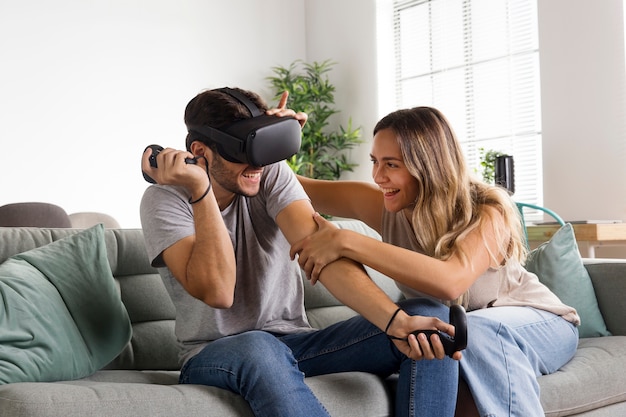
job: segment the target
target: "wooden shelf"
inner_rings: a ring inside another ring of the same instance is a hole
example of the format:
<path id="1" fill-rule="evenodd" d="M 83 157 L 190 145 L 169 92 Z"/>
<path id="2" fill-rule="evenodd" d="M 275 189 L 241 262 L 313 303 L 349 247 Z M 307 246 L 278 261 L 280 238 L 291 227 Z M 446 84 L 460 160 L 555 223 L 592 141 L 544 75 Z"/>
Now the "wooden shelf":
<path id="1" fill-rule="evenodd" d="M 626 240 L 626 223 L 600 223 L 596 224 L 574 224 L 573 227 L 577 241 L 617 241 Z M 527 228 L 529 241 L 548 241 L 560 227 L 557 225 L 528 225 Z"/>
<path id="2" fill-rule="evenodd" d="M 584 256 L 591 257 L 595 257 L 595 247 L 604 246 L 626 245 L 626 223 L 591 223 L 587 224 L 572 224 L 577 242 L 587 242 L 588 249 Z M 527 225 L 528 242 L 544 242 L 549 240 L 559 229 L 560 225 Z"/>

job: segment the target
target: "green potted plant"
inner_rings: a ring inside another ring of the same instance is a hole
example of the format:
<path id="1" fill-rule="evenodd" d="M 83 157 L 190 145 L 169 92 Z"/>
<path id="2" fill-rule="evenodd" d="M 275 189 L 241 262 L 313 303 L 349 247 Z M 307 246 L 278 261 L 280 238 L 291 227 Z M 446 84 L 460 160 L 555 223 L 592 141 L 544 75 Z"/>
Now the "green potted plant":
<path id="1" fill-rule="evenodd" d="M 335 63 L 329 60 L 321 62 L 307 63 L 297 59 L 287 67 L 278 66 L 272 68 L 274 75 L 268 78 L 275 93 L 274 100 L 278 100 L 284 91 L 289 91 L 287 106 L 297 111 L 302 111 L 308 113 L 308 120 L 302 131 L 302 144 L 299 152 L 287 161 L 294 172 L 307 177 L 331 180 L 338 179 L 344 171 L 352 171 L 357 164 L 349 161 L 344 151 L 352 148 L 361 142 L 361 128 L 353 128 L 351 117 L 348 122 L 347 127 L 340 126 L 335 130 L 329 129 L 329 118 L 340 112 L 333 107 L 335 87 L 329 82 L 327 74 Z"/>
<path id="2" fill-rule="evenodd" d="M 482 168 L 482 176 L 483 180 L 487 183 L 493 184 L 495 181 L 495 167 L 496 159 L 500 156 L 505 156 L 506 154 L 499 151 L 493 150 L 487 150 L 484 148 L 479 148 L 480 158 L 480 164 Z"/>

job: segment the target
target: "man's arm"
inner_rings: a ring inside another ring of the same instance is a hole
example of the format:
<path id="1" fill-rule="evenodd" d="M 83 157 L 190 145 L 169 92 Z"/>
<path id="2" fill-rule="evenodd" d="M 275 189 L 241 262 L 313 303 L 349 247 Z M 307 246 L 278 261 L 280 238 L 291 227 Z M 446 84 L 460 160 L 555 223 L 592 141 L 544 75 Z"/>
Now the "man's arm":
<path id="1" fill-rule="evenodd" d="M 178 280 L 188 293 L 214 308 L 230 308 L 234 300 L 234 293 L 236 277 L 236 261 L 231 241 L 223 221 L 216 200 L 210 191 L 207 196 L 192 206 L 194 215 L 195 235 L 189 236 L 180 240 L 163 251 L 163 260 L 174 276 Z"/>
<path id="2" fill-rule="evenodd" d="M 353 309 L 379 328 L 384 331 L 398 306 L 370 279 L 361 265 L 346 258 L 342 258 L 324 267 L 318 280 L 340 301 Z M 388 334 L 398 337 L 408 337 L 408 343 L 393 340 L 397 347 L 408 356 L 414 359 L 422 359 L 443 358 L 445 354 L 441 343 L 438 339 L 433 344 L 435 352 L 430 348 L 427 340 L 420 338 L 419 342 L 410 332 L 419 329 L 437 329 L 453 335 L 454 327 L 436 318 L 431 317 L 409 316 L 401 310 L 393 320 L 388 330 Z M 289 205 L 279 213 L 276 220 L 287 239 L 292 244 L 317 230 L 317 225 L 313 218 L 314 210 L 308 200 L 299 200 Z"/>
<path id="3" fill-rule="evenodd" d="M 163 260 L 174 276 L 190 295 L 215 308 L 228 308 L 233 304 L 236 275 L 236 262 L 231 240 L 222 218 L 212 187 L 204 197 L 192 205 L 195 229 L 195 234 L 182 239 L 165 249 L 162 253 Z M 142 169 L 160 184 L 182 184 L 189 190 L 192 201 L 202 195 L 209 186 L 209 180 L 204 169 L 199 166 L 185 163 L 185 158 L 190 156 L 188 152 L 166 149 L 157 156 L 159 169 L 150 167 L 148 159 L 150 151 L 145 151 L 142 160 Z"/>

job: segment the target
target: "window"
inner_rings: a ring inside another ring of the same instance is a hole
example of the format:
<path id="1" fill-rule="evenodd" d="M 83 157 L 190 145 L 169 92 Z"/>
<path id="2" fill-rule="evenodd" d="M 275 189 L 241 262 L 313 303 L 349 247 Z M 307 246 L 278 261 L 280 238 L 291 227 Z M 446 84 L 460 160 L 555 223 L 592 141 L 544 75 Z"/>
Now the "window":
<path id="1" fill-rule="evenodd" d="M 542 201 L 541 144 L 541 120 L 536 0 L 393 0 L 396 106 L 402 108 L 424 105 L 436 107 L 446 115 L 461 141 L 469 166 L 480 174 L 480 149 L 499 151 L 513 155 L 515 164 L 515 200 L 541 205 Z M 534 215 L 529 213 L 526 218 L 533 219 Z"/>

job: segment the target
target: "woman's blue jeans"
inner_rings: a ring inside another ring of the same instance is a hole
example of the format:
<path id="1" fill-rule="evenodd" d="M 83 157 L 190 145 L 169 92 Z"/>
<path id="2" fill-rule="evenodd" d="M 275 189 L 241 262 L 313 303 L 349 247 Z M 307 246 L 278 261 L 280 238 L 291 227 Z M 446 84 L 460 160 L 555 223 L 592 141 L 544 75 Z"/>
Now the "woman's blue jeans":
<path id="1" fill-rule="evenodd" d="M 241 395 L 249 404 L 256 416 L 280 417 L 285 416 L 329 416 L 327 411 L 304 382 L 304 377 L 340 372 L 359 371 L 376 374 L 385 377 L 399 371 L 399 378 L 395 404 L 397 416 L 453 416 L 456 403 L 458 380 L 458 362 L 451 359 L 414 361 L 401 354 L 382 331 L 361 317 L 355 317 L 325 329 L 313 332 L 278 336 L 262 331 L 251 331 L 213 341 L 182 367 L 180 383 L 211 385 L 226 389 Z M 435 316 L 447 321 L 449 312 L 446 306 L 424 299 L 410 299 L 399 304 L 410 315 Z"/>
<path id="2" fill-rule="evenodd" d="M 467 382 L 481 416 L 514 417 L 543 417 L 544 413 L 540 401 L 538 375 L 554 373 L 572 358 L 578 345 L 578 331 L 576 327 L 559 316 L 545 311 L 527 307 L 517 307 L 511 306 L 489 308 L 473 311 L 467 314 L 468 328 L 468 346 L 461 361 L 461 375 Z"/>

